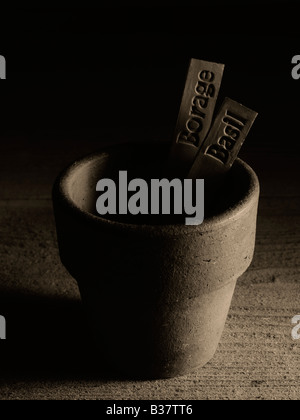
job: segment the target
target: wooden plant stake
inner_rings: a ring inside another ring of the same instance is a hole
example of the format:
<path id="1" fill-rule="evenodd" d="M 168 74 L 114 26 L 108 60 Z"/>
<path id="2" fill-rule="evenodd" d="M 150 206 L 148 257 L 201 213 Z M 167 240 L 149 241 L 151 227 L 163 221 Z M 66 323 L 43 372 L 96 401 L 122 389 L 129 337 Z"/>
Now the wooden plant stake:
<path id="1" fill-rule="evenodd" d="M 242 145 L 257 115 L 257 113 L 233 100 L 226 97 L 215 119 L 207 137 L 194 162 L 187 177 L 193 179 L 210 178 L 214 178 L 222 176 L 230 169 L 239 152 Z"/>
<path id="2" fill-rule="evenodd" d="M 184 90 L 174 135 L 174 138 L 166 167 L 166 175 L 169 177 L 177 177 L 182 178 L 186 176 L 197 154 L 201 147 L 210 127 L 213 116 L 215 106 L 223 74 L 224 66 L 225 65 L 196 59 L 191 59 L 188 71 Z"/>

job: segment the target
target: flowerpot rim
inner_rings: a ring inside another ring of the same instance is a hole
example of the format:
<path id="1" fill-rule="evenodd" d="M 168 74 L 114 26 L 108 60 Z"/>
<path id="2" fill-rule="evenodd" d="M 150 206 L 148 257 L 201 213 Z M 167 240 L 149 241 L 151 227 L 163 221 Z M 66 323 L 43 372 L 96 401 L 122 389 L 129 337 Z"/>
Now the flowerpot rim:
<path id="1" fill-rule="evenodd" d="M 76 217 L 92 225 L 96 228 L 106 229 L 131 234 L 135 233 L 153 236 L 178 236 L 194 234 L 202 234 L 205 232 L 214 231 L 241 218 L 246 213 L 257 203 L 260 189 L 258 177 L 252 168 L 245 162 L 238 157 L 233 165 L 237 165 L 248 174 L 250 180 L 248 189 L 245 193 L 233 206 L 218 214 L 207 217 L 201 224 L 197 225 L 173 224 L 140 224 L 126 223 L 106 218 L 100 215 L 96 215 L 80 208 L 72 199 L 68 191 L 68 180 L 75 172 L 84 165 L 120 146 L 124 146 L 124 143 L 104 147 L 97 151 L 78 159 L 65 168 L 57 177 L 54 183 L 52 192 L 53 202 L 59 203 Z M 131 145 L 134 143 L 127 143 Z"/>

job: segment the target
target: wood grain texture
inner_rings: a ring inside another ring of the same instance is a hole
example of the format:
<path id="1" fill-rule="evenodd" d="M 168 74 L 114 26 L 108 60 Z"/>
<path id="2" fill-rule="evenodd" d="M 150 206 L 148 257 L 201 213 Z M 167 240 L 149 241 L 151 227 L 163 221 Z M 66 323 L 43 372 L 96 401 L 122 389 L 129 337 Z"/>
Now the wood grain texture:
<path id="1" fill-rule="evenodd" d="M 223 335 L 216 354 L 208 364 L 190 375 L 166 380 L 150 381 L 129 381 L 111 376 L 100 367 L 96 371 L 92 365 L 96 357 L 86 330 L 77 285 L 60 263 L 58 254 L 50 194 L 52 181 L 58 169 L 77 153 L 92 151 L 95 146 L 94 139 L 75 150 L 68 149 L 71 139 L 51 146 L 52 155 L 42 153 L 47 144 L 35 148 L 23 139 L 9 144 L 1 155 L 1 190 L 3 194 L 0 201 L 0 313 L 7 318 L 7 340 L 0 340 L 0 354 L 5 363 L 1 370 L 0 381 L 0 399 L 96 399 L 121 400 L 152 399 L 199 400 L 214 399 L 300 399 L 300 341 L 291 339 L 292 317 L 300 312 L 300 226 L 299 161 L 292 155 L 283 156 L 262 151 L 246 149 L 243 158 L 253 166 L 260 178 L 262 192 L 259 207 L 255 255 L 250 268 L 238 281 Z M 81 362 L 81 354 L 90 354 L 88 363 Z M 13 150 L 17 150 L 17 165 L 12 161 Z M 269 165 L 263 165 L 265 154 L 269 156 Z M 281 170 L 276 172 L 274 168 L 281 161 Z"/>

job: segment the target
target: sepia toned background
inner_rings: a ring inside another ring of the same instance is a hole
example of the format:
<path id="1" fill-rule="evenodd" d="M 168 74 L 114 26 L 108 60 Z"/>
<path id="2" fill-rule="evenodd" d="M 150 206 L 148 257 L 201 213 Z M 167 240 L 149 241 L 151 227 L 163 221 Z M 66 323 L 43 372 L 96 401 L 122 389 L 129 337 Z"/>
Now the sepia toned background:
<path id="1" fill-rule="evenodd" d="M 299 150 L 300 81 L 291 79 L 292 57 L 300 53 L 300 36 L 293 2 L 276 2 L 214 3 L 210 7 L 200 2 L 196 8 L 101 8 L 22 7 L 0 11 L 0 52 L 7 60 L 7 78 L 0 86 L 0 312 L 7 320 L 7 339 L 0 341 L 1 360 L 5 360 L 0 376 L 0 399 L 7 399 L 271 399 L 299 399 L 300 341 L 291 339 L 292 318 L 300 312 L 300 204 L 299 185 L 300 165 Z M 97 355 L 86 327 L 76 284 L 60 263 L 57 246 L 51 198 L 52 185 L 59 172 L 70 162 L 105 145 L 119 142 L 152 140 L 171 141 L 181 97 L 188 62 L 191 57 L 224 63 L 225 69 L 217 106 L 224 97 L 228 96 L 257 111 L 259 115 L 239 155 L 257 172 L 261 186 L 255 255 L 250 269 L 239 279 L 221 342 L 213 359 L 204 367 L 184 377 L 158 381 L 128 381 L 94 365 Z"/>

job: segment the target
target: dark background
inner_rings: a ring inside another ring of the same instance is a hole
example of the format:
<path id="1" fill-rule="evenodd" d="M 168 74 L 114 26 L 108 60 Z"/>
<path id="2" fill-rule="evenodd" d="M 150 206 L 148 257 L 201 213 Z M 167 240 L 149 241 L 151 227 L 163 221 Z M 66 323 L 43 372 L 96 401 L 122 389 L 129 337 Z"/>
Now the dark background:
<path id="1" fill-rule="evenodd" d="M 0 8 L 0 52 L 7 60 L 7 80 L 0 83 L 0 310 L 7 320 L 7 340 L 1 342 L 1 360 L 6 360 L 0 375 L 0 398 L 36 398 L 97 396 L 111 398 L 114 392 L 123 398 L 166 396 L 171 388 L 159 385 L 155 395 L 149 384 L 137 392 L 136 384 L 128 385 L 126 393 L 122 383 L 99 385 L 99 376 L 95 373 L 95 395 L 86 378 L 91 379 L 87 367 L 93 365 L 93 354 L 84 322 L 77 287 L 59 261 L 51 199 L 51 190 L 55 177 L 66 164 L 106 143 L 133 140 L 172 139 L 188 64 L 190 57 L 224 63 L 225 67 L 218 105 L 226 95 L 259 113 L 240 154 L 255 170 L 259 177 L 261 188 L 255 260 L 237 293 L 237 298 L 219 355 L 195 381 L 174 381 L 173 398 L 184 395 L 177 388 L 184 387 L 186 398 L 199 397 L 199 381 L 202 381 L 201 397 L 232 397 L 231 384 L 237 396 L 284 396 L 294 388 L 299 396 L 298 360 L 293 352 L 290 335 L 290 320 L 299 310 L 296 285 L 299 280 L 299 206 L 300 82 L 292 79 L 292 56 L 300 54 L 300 29 L 297 2 L 266 1 L 206 2 L 199 0 L 196 5 L 160 7 L 144 6 L 79 7 L 35 6 Z M 262 391 L 255 385 L 265 382 L 270 385 Z M 61 385 L 69 377 L 75 381 Z M 279 312 L 285 319 L 277 322 Z"/>
<path id="2" fill-rule="evenodd" d="M 259 145 L 267 144 L 277 148 L 298 148 L 298 126 L 300 82 L 291 79 L 292 56 L 300 53 L 300 41 L 296 2 L 208 2 L 199 1 L 197 5 L 181 8 L 174 7 L 116 7 L 103 8 L 23 7 L 1 11 L 0 20 L 1 24 L 0 53 L 7 58 L 7 81 L 1 84 L 1 129 L 7 132 L 42 130 L 65 130 L 81 132 L 90 131 L 101 137 L 102 129 L 107 127 L 111 140 L 119 140 L 124 127 L 143 129 L 154 136 L 171 138 L 176 119 L 188 64 L 191 57 L 225 63 L 226 67 L 218 102 L 228 96 L 257 111 L 259 116 L 249 136 L 251 143 Z M 143 137 L 143 130 L 138 130 L 138 136 Z"/>

